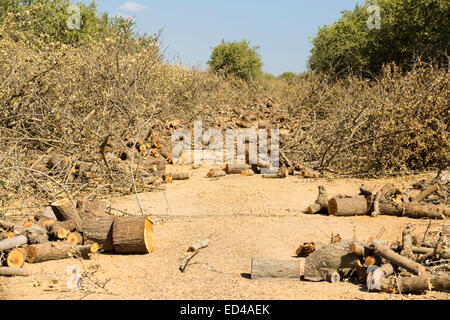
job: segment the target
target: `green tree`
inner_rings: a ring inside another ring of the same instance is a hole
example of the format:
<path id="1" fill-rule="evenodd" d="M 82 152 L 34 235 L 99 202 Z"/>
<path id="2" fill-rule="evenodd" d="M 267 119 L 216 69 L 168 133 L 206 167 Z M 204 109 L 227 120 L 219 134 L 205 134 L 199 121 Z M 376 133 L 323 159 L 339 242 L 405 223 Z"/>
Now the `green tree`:
<path id="1" fill-rule="evenodd" d="M 51 41 L 57 41 L 68 44 L 73 44 L 93 38 L 99 38 L 108 27 L 110 20 L 105 13 L 101 18 L 97 16 L 97 5 L 94 0 L 88 5 L 82 2 L 75 3 L 75 2 L 68 0 L 0 0 L 0 24 L 6 19 L 16 19 L 8 16 L 14 14 L 23 22 L 27 22 L 21 24 L 21 31 L 31 37 L 37 36 L 42 37 L 46 37 Z"/>
<path id="2" fill-rule="evenodd" d="M 232 75 L 241 79 L 248 81 L 259 77 L 263 75 L 262 68 L 263 64 L 259 54 L 257 51 L 259 46 L 251 47 L 249 42 L 245 39 L 241 41 L 227 42 L 222 40 L 221 44 L 213 49 L 210 60 L 208 63 L 211 68 L 214 72 L 222 73 L 226 76 Z"/>
<path id="3" fill-rule="evenodd" d="M 281 74 L 278 78 L 285 81 L 290 81 L 294 79 L 296 75 L 295 73 L 291 72 L 283 72 L 285 73 Z"/>
<path id="4" fill-rule="evenodd" d="M 379 0 L 375 3 L 380 9 L 380 28 L 369 28 L 367 22 L 374 12 L 367 12 L 371 1 L 366 1 L 364 5 L 357 5 L 353 11 L 344 11 L 341 18 L 331 25 L 327 25 L 320 28 L 317 35 L 312 41 L 313 47 L 309 61 L 309 68 L 314 71 L 330 71 L 339 74 L 351 72 L 357 72 L 367 76 L 378 73 L 381 69 L 383 64 L 393 62 L 406 69 L 412 64 L 415 58 L 419 56 L 425 60 L 438 62 L 443 66 L 448 65 L 447 53 L 449 48 L 450 12 L 450 2 L 446 0 Z"/>

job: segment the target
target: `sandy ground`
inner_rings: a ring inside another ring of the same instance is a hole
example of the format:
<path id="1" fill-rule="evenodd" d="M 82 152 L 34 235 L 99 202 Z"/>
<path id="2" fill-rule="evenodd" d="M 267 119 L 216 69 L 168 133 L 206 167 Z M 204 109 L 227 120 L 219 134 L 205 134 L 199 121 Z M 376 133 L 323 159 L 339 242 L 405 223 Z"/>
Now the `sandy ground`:
<path id="1" fill-rule="evenodd" d="M 172 299 L 201 300 L 220 299 L 306 300 L 355 299 L 374 300 L 407 299 L 449 300 L 450 294 L 432 292 L 422 296 L 408 296 L 368 293 L 362 285 L 347 282 L 336 284 L 287 281 L 253 281 L 249 279 L 252 256 L 285 260 L 295 260 L 294 254 L 299 245 L 307 241 L 328 242 L 331 234 L 338 233 L 345 239 L 367 240 L 385 227 L 381 240 L 399 240 L 404 227 L 410 222 L 414 225 L 416 235 L 422 237 L 429 221 L 390 217 L 355 217 L 343 218 L 304 214 L 303 210 L 317 198 L 317 185 L 327 185 L 330 196 L 340 194 L 357 195 L 362 181 L 357 179 L 345 180 L 307 180 L 292 176 L 284 180 L 263 179 L 258 176 L 250 177 L 228 176 L 216 181 L 205 178 L 208 167 L 193 171 L 192 179 L 168 185 L 166 191 L 138 195 L 144 212 L 154 214 L 155 250 L 153 254 L 130 256 L 105 254 L 94 255 L 90 260 L 81 261 L 74 259 L 24 265 L 32 275 L 27 278 L 0 279 L 0 299 Z M 199 253 L 188 266 L 184 274 L 177 270 L 189 245 L 209 237 L 211 241 L 210 246 Z M 67 290 L 67 267 L 78 265 L 84 273 L 81 290 Z M 112 200 L 112 207 L 132 213 L 139 212 L 135 196 Z M 379 186 L 388 180 L 366 180 L 368 186 Z M 388 181 L 409 184 L 413 181 L 406 177 Z M 439 229 L 445 222 L 435 221 L 431 228 Z M 189 170 L 177 166 L 176 170 Z M 299 259 L 302 267 L 305 259 Z"/>

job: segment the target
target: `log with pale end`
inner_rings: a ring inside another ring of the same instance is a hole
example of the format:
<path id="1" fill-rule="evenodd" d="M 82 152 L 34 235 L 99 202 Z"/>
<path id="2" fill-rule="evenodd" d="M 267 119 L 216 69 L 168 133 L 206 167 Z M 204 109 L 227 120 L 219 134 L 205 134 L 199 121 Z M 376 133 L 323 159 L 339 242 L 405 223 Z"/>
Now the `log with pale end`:
<path id="1" fill-rule="evenodd" d="M 207 173 L 207 177 L 210 178 L 218 178 L 226 176 L 226 172 L 224 170 L 218 169 L 212 169 Z"/>
<path id="2" fill-rule="evenodd" d="M 300 265 L 298 261 L 288 261 L 268 259 L 256 258 L 252 258 L 251 280 L 285 280 L 300 281 Z"/>
<path id="3" fill-rule="evenodd" d="M 307 213 L 309 214 L 326 213 L 328 209 L 328 201 L 329 201 L 327 192 L 325 187 L 324 186 L 320 186 L 318 187 L 319 191 L 319 194 L 317 199 L 314 204 L 308 207 L 307 209 Z"/>
<path id="4" fill-rule="evenodd" d="M 237 165 L 227 164 L 225 170 L 226 173 L 230 175 L 231 174 L 241 174 L 242 172 L 242 171 L 251 169 L 251 165 L 246 164 L 242 165 Z"/>
<path id="5" fill-rule="evenodd" d="M 133 254 L 146 254 L 154 251 L 154 242 L 153 225 L 149 217 L 145 216 L 140 216 L 136 217 L 118 217 L 114 220 L 112 236 L 113 241 L 114 251 L 118 253 Z"/>
<path id="6" fill-rule="evenodd" d="M 67 239 L 68 242 L 77 245 L 81 245 L 83 242 L 83 237 L 80 233 L 76 232 L 72 232 L 68 234 Z"/>
<path id="7" fill-rule="evenodd" d="M 26 261 L 29 263 L 35 263 L 48 261 L 55 260 L 60 260 L 67 259 L 73 257 L 84 257 L 91 253 L 96 253 L 98 249 L 98 245 L 94 243 L 95 244 L 81 245 L 74 245 L 70 243 L 66 242 L 51 242 L 44 244 L 32 245 L 26 246 Z"/>
<path id="8" fill-rule="evenodd" d="M 332 198 L 328 203 L 328 211 L 329 215 L 336 216 L 362 216 L 367 215 L 371 208 L 371 200 L 369 200 L 369 197 L 359 196 L 358 197 L 346 198 Z"/>

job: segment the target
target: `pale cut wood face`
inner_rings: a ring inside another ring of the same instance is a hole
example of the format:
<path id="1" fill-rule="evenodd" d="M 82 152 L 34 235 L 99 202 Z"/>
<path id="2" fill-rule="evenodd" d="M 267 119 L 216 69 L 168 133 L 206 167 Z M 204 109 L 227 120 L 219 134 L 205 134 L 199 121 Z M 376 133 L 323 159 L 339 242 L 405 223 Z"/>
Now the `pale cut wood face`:
<path id="1" fill-rule="evenodd" d="M 154 250 L 154 236 L 152 223 L 149 219 L 148 216 L 145 221 L 144 234 L 145 232 L 144 237 L 145 245 L 149 253 L 152 253 Z"/>

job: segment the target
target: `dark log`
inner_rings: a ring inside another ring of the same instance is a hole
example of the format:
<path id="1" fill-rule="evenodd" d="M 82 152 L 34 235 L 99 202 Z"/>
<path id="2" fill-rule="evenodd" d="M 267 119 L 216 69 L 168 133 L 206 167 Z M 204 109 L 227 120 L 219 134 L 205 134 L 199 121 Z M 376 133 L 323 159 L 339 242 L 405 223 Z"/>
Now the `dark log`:
<path id="1" fill-rule="evenodd" d="M 256 258 L 252 258 L 251 280 L 287 280 L 300 281 L 300 265 L 298 261 L 285 261 L 266 259 Z"/>
<path id="2" fill-rule="evenodd" d="M 141 254 L 151 253 L 154 249 L 154 238 L 152 222 L 149 217 L 141 216 L 136 217 L 116 217 L 113 224 L 113 239 L 114 251 L 118 253 Z"/>

